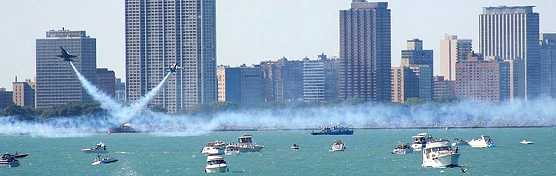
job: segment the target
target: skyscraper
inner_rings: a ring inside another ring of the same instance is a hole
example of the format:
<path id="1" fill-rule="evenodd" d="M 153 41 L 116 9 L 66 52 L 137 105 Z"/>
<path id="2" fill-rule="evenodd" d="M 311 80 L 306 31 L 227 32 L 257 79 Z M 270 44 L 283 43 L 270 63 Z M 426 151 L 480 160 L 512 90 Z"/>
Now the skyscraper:
<path id="1" fill-rule="evenodd" d="M 433 68 L 433 50 L 423 50 L 423 44 L 422 40 L 418 39 L 413 39 L 411 40 L 407 40 L 407 49 L 401 51 L 401 65 L 403 66 L 420 65 L 427 65 L 431 68 Z"/>
<path id="2" fill-rule="evenodd" d="M 98 68 L 96 74 L 97 83 L 97 87 L 107 95 L 115 98 L 116 84 L 115 72 L 106 68 Z"/>
<path id="3" fill-rule="evenodd" d="M 340 51 L 338 83 L 339 95 L 338 99 L 361 101 L 366 101 L 389 102 L 391 94 L 390 76 L 391 64 L 391 37 L 390 10 L 387 2 L 368 2 L 365 0 L 353 0 L 350 9 L 340 11 Z"/>
<path id="4" fill-rule="evenodd" d="M 451 35 L 445 34 L 444 38 L 440 43 L 440 75 L 444 76 L 443 80 L 455 81 L 457 79 L 455 78 L 456 72 L 455 70 L 457 62 L 466 58 L 468 54 L 472 52 L 472 40 L 466 39 L 458 39 L 456 35 Z"/>
<path id="5" fill-rule="evenodd" d="M 541 40 L 541 53 L 542 69 L 541 67 L 542 73 L 543 81 L 541 81 L 541 93 L 545 95 L 550 96 L 553 98 L 556 98 L 556 33 L 543 33 Z"/>
<path id="6" fill-rule="evenodd" d="M 516 92 L 515 95 L 523 94 L 529 99 L 534 98 L 540 95 L 541 73 L 541 65 L 539 45 L 539 14 L 532 11 L 534 6 L 501 6 L 499 7 L 485 7 L 479 17 L 479 44 L 480 52 L 487 56 L 495 56 L 505 60 L 515 60 L 522 59 L 524 63 L 524 80 L 514 80 L 520 82 L 524 82 L 525 88 L 520 92 Z"/>
<path id="7" fill-rule="evenodd" d="M 124 103 L 126 102 L 126 95 L 125 86 L 125 82 L 124 82 L 119 78 L 117 78 L 115 82 L 115 99 L 117 102 Z"/>
<path id="8" fill-rule="evenodd" d="M 182 67 L 168 80 L 165 86 L 152 101 L 151 105 L 161 106 L 170 112 L 189 112 L 198 110 L 205 105 L 210 105 L 216 102 L 217 98 L 216 63 L 216 37 L 215 0 L 183 0 L 163 1 L 141 0 L 125 0 L 126 44 L 126 80 L 127 101 L 132 102 L 137 101 L 142 96 L 159 84 L 167 72 L 167 68 L 176 63 Z"/>
<path id="9" fill-rule="evenodd" d="M 96 39 L 87 36 L 85 31 L 72 31 L 63 29 L 61 30 L 51 30 L 46 32 L 46 38 L 36 40 L 36 90 L 35 104 L 37 109 L 51 108 L 57 106 L 73 102 L 78 102 L 91 101 L 91 99 L 81 85 L 76 75 L 70 65 L 56 56 L 60 54 L 60 47 L 64 48 L 71 54 L 77 56 L 73 63 L 79 72 L 93 84 L 96 82 Z"/>
<path id="10" fill-rule="evenodd" d="M 303 60 L 303 99 L 305 103 L 327 103 L 335 101 L 337 92 L 336 86 L 337 82 L 337 74 L 336 59 L 331 59 L 322 53 L 317 60 L 311 60 L 307 58 Z"/>

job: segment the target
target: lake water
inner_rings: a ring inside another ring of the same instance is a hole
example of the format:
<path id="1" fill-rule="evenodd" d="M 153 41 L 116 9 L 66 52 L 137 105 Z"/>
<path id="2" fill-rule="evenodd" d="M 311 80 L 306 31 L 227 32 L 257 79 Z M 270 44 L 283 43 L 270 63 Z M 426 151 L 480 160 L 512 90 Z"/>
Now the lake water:
<path id="1" fill-rule="evenodd" d="M 461 175 L 460 169 L 441 169 L 421 168 L 421 153 L 413 153 L 401 156 L 390 154 L 394 145 L 403 142 L 410 142 L 412 136 L 419 132 L 428 132 L 434 136 L 448 139 L 459 138 L 468 140 L 484 134 L 492 136 L 496 142 L 496 147 L 491 149 L 477 149 L 466 147 L 461 148 L 460 164 L 467 168 L 467 175 L 556 175 L 556 128 L 479 128 L 475 129 L 450 129 L 446 131 L 438 129 L 425 130 L 419 129 L 358 129 L 353 136 L 311 136 L 307 130 L 282 131 L 216 132 L 199 136 L 167 136 L 148 134 L 100 134 L 86 137 L 50 138 L 23 136 L 0 136 L 0 152 L 26 152 L 32 154 L 28 157 L 20 160 L 20 166 L 15 168 L 0 168 L 0 175 L 204 175 L 203 169 L 207 158 L 200 154 L 201 147 L 209 141 L 222 140 L 235 143 L 239 135 L 247 133 L 252 134 L 256 143 L 266 146 L 260 153 L 245 153 L 235 156 L 225 156 L 231 172 L 220 175 L 427 175 Z M 107 144 L 112 156 L 120 160 L 109 165 L 91 166 L 91 161 L 95 158 L 94 154 L 87 154 L 80 152 L 81 148 L 90 147 L 100 141 Z M 336 139 L 342 139 L 346 144 L 347 148 L 345 152 L 329 152 L 329 145 Z M 523 145 L 518 142 L 525 138 L 536 143 L 532 145 Z M 301 145 L 301 150 L 293 151 L 288 148 L 294 143 Z"/>

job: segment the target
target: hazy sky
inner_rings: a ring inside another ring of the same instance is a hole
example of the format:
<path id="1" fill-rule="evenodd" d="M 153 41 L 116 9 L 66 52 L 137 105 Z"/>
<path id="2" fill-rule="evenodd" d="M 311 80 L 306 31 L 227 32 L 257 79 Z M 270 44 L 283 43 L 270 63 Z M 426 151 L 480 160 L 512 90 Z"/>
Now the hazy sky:
<path id="1" fill-rule="evenodd" d="M 332 56 L 338 56 L 338 10 L 349 8 L 350 0 L 217 0 L 217 41 L 218 63 L 227 65 L 254 64 L 264 60 L 275 59 L 283 56 L 294 59 L 305 57 L 313 57 L 322 52 Z M 2 3 L 0 7 L 0 25 L 0 87 L 7 87 L 11 90 L 11 83 L 16 75 L 21 79 L 32 78 L 35 73 L 35 39 L 44 37 L 47 30 L 65 28 L 73 30 L 86 30 L 89 35 L 97 39 L 97 66 L 115 70 L 117 77 L 123 78 L 125 73 L 124 16 L 124 0 L 11 0 Z M 405 48 L 405 40 L 415 38 L 423 39 L 425 49 L 435 49 L 435 66 L 438 62 L 438 54 L 439 42 L 445 33 L 457 34 L 462 38 L 474 39 L 474 49 L 476 45 L 478 22 L 478 15 L 484 6 L 515 5 L 536 5 L 535 11 L 540 13 L 541 32 L 556 32 L 556 1 L 550 0 L 457 0 L 399 0 L 389 2 L 389 7 L 392 11 L 392 65 L 399 65 L 401 49 Z M 437 65 L 434 73 L 438 71 Z"/>

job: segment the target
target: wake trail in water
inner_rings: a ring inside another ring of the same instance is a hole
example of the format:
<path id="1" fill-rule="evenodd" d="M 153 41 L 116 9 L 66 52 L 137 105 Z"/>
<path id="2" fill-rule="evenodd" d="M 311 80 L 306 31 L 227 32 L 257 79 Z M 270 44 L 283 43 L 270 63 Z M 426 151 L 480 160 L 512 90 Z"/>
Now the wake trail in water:
<path id="1" fill-rule="evenodd" d="M 81 83 L 89 95 L 93 97 L 93 99 L 100 103 L 102 108 L 111 111 L 120 110 L 122 109 L 122 105 L 113 100 L 110 96 L 106 95 L 103 91 L 101 91 L 86 79 L 76 68 L 72 62 L 70 62 L 70 64 Z"/>
<path id="2" fill-rule="evenodd" d="M 172 74 L 172 72 L 168 72 L 159 84 L 148 92 L 148 93 L 137 102 L 133 104 L 128 108 L 122 109 L 119 113 L 118 111 L 117 115 L 121 122 L 128 122 L 131 118 L 135 117 L 138 113 L 144 110 L 144 109 L 148 104 L 157 94 Z"/>

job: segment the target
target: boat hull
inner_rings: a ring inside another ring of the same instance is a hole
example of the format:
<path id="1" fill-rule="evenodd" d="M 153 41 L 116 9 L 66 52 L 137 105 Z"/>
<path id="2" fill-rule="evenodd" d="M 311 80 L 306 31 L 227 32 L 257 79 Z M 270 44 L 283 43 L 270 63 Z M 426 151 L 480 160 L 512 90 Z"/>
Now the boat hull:
<path id="1" fill-rule="evenodd" d="M 9 161 L 5 161 L 4 160 L 0 161 L 0 167 L 18 167 L 20 165 L 18 160 Z"/>
<path id="2" fill-rule="evenodd" d="M 443 155 L 428 159 L 424 158 L 423 159 L 422 167 L 439 168 L 457 167 L 459 162 L 459 158 L 460 154 L 449 154 L 447 155 Z"/>
<path id="3" fill-rule="evenodd" d="M 423 144 L 412 144 L 411 147 L 414 151 L 421 151 L 424 146 Z"/>
<path id="4" fill-rule="evenodd" d="M 223 173 L 228 171 L 227 165 L 209 165 L 205 167 L 205 172 L 208 173 Z"/>

